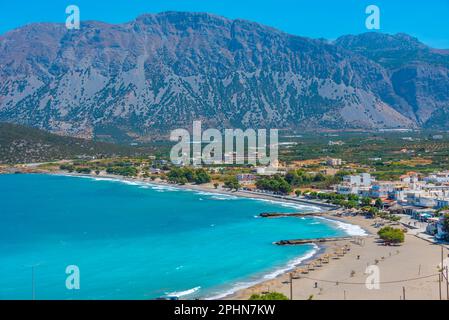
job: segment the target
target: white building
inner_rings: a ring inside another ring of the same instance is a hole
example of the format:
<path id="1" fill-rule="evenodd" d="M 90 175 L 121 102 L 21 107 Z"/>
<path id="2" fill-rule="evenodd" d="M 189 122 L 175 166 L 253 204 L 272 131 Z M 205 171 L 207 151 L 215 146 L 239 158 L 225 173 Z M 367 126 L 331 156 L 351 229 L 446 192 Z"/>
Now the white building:
<path id="1" fill-rule="evenodd" d="M 434 174 L 429 175 L 428 177 L 424 178 L 424 182 L 425 181 L 429 183 L 436 183 L 440 184 L 449 183 L 449 171 L 444 171 L 446 172 L 441 172 Z"/>
<path id="2" fill-rule="evenodd" d="M 238 174 L 237 177 L 238 182 L 243 185 L 253 184 L 255 183 L 257 179 L 256 175 L 250 174 Z"/>
<path id="3" fill-rule="evenodd" d="M 393 182 L 385 181 L 387 182 L 381 181 L 383 182 L 375 182 L 371 187 L 370 192 L 370 196 L 376 198 L 386 198 L 390 196 L 390 194 L 393 194 L 396 186 L 397 185 Z"/>
<path id="4" fill-rule="evenodd" d="M 357 175 L 352 175 L 343 177 L 343 183 L 337 186 L 336 191 L 340 194 L 356 194 L 365 196 L 369 194 L 369 190 L 372 184 L 376 180 L 368 173 L 364 173 Z"/>
<path id="5" fill-rule="evenodd" d="M 371 184 L 376 180 L 368 173 L 361 173 L 363 174 L 356 175 L 352 175 L 343 177 L 343 182 L 348 184 L 351 185 L 367 187 L 371 186 Z"/>
<path id="6" fill-rule="evenodd" d="M 326 164 L 329 166 L 341 166 L 342 164 L 342 159 L 334 158 L 330 158 L 326 160 Z"/>

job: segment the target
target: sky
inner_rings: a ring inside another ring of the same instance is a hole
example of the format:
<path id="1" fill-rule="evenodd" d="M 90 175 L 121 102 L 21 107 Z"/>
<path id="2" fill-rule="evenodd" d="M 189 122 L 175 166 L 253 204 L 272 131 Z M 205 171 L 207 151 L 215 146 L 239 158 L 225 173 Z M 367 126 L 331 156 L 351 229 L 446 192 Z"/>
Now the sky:
<path id="1" fill-rule="evenodd" d="M 0 35 L 12 29 L 34 22 L 56 22 L 65 23 L 66 17 L 65 8 L 69 5 L 76 5 L 80 8 L 81 20 L 97 20 L 112 23 L 120 23 L 130 21 L 144 13 L 156 13 L 166 11 L 208 12 L 234 19 L 238 18 L 258 22 L 281 30 L 291 34 L 315 38 L 335 39 L 342 35 L 363 33 L 368 31 L 365 26 L 365 21 L 367 17 L 365 10 L 368 5 L 377 5 L 380 10 L 380 32 L 391 34 L 401 32 L 407 33 L 418 38 L 423 42 L 433 47 L 449 49 L 449 0 L 121 0 L 0 0 Z"/>

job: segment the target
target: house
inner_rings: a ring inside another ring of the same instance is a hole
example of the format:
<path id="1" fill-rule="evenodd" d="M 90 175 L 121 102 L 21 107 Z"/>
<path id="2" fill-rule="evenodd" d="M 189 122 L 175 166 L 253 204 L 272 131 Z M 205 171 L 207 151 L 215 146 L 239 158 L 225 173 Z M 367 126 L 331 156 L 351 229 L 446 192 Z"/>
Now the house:
<path id="1" fill-rule="evenodd" d="M 242 185 L 254 184 L 256 182 L 257 178 L 257 176 L 253 174 L 238 174 L 237 177 L 238 182 Z"/>
<path id="2" fill-rule="evenodd" d="M 326 160 L 326 164 L 329 166 L 341 166 L 342 164 L 342 159 L 334 158 L 330 158 Z"/>
<path id="3" fill-rule="evenodd" d="M 169 162 L 166 160 L 154 160 L 152 163 L 153 166 L 163 166 L 167 164 Z"/>
<path id="4" fill-rule="evenodd" d="M 408 207 L 404 207 L 404 212 L 413 218 L 419 220 L 424 221 L 428 221 L 426 220 L 435 216 L 436 211 L 432 209 L 426 209 L 413 206 L 406 206 Z"/>
<path id="5" fill-rule="evenodd" d="M 159 174 L 163 171 L 160 169 L 151 167 L 150 169 L 150 173 L 153 174 Z"/>
<path id="6" fill-rule="evenodd" d="M 355 194 L 365 196 L 369 196 L 371 185 L 375 180 L 369 173 L 364 173 L 357 175 L 352 175 L 343 177 L 343 184 L 337 185 L 336 189 L 337 193 L 342 194 Z"/>
<path id="7" fill-rule="evenodd" d="M 395 183 L 391 182 L 387 182 L 381 181 L 383 182 L 375 182 L 371 187 L 370 192 L 370 196 L 374 198 L 387 198 L 391 196 L 394 192 L 396 185 Z"/>
<path id="8" fill-rule="evenodd" d="M 449 198 L 444 198 L 442 199 L 436 199 L 437 205 L 436 204 L 437 209 L 443 208 L 445 207 L 449 207 Z"/>
<path id="9" fill-rule="evenodd" d="M 343 177 L 343 182 L 348 184 L 351 185 L 367 187 L 370 187 L 371 185 L 375 180 L 373 179 L 369 173 L 361 173 L 363 174 L 356 175 L 352 175 Z"/>
<path id="10" fill-rule="evenodd" d="M 435 183 L 440 184 L 449 183 L 449 171 L 443 171 L 445 172 L 441 172 L 429 175 L 428 177 L 424 178 L 424 181 L 428 183 Z"/>
<path id="11" fill-rule="evenodd" d="M 345 144 L 343 141 L 332 141 L 332 140 L 328 142 L 328 145 L 331 146 L 341 146 Z"/>
<path id="12" fill-rule="evenodd" d="M 444 215 L 440 217 L 437 225 L 437 229 L 436 238 L 439 239 L 447 239 L 449 235 L 448 234 L 445 230 L 444 223 L 445 225 L 445 219 Z"/>

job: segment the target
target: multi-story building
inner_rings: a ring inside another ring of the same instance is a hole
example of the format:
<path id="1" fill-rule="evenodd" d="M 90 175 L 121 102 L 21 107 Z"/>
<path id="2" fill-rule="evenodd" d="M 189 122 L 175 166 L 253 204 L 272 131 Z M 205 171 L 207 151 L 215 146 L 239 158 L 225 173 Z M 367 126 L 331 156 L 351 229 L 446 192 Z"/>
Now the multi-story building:
<path id="1" fill-rule="evenodd" d="M 329 166 L 341 166 L 342 164 L 342 159 L 334 158 L 329 158 L 326 160 L 326 164 Z"/>
<path id="2" fill-rule="evenodd" d="M 337 186 L 336 189 L 337 193 L 342 194 L 355 194 L 364 196 L 369 194 L 369 192 L 371 185 L 375 180 L 369 173 L 363 173 L 358 175 L 352 175 L 343 177 L 343 183 Z"/>
<path id="3" fill-rule="evenodd" d="M 449 171 L 443 171 L 445 172 L 441 172 L 433 174 L 432 174 L 425 178 L 423 179 L 428 183 L 433 183 L 442 184 L 449 183 Z"/>
<path id="4" fill-rule="evenodd" d="M 238 174 L 237 177 L 238 182 L 243 185 L 253 184 L 256 182 L 257 178 L 257 176 L 253 174 Z"/>
<path id="5" fill-rule="evenodd" d="M 388 198 L 393 195 L 396 185 L 396 183 L 387 181 L 382 181 L 380 182 L 376 182 L 371 186 L 370 191 L 370 196 L 374 198 Z"/>

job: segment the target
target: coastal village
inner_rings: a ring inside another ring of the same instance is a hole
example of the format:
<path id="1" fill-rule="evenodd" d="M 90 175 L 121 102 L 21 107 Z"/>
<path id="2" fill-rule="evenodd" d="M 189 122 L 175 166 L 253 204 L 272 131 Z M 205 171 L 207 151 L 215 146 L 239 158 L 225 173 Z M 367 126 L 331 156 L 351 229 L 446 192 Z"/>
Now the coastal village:
<path id="1" fill-rule="evenodd" d="M 405 299 L 442 299 L 444 290 L 448 282 L 443 260 L 448 256 L 449 206 L 449 171 L 438 171 L 427 174 L 412 171 L 391 180 L 377 180 L 374 171 L 365 167 L 349 164 L 338 158 L 330 158 L 278 163 L 276 172 L 267 171 L 265 167 L 215 165 L 195 167 L 172 164 L 168 159 L 151 156 L 136 158 L 101 158 L 89 157 L 45 163 L 24 164 L 0 167 L 0 173 L 50 173 L 123 179 L 165 185 L 175 185 L 180 188 L 229 194 L 253 198 L 262 198 L 294 203 L 322 210 L 303 215 L 320 217 L 359 227 L 368 232 L 363 236 L 337 237 L 333 239 L 275 239 L 274 245 L 321 245 L 324 251 L 310 259 L 303 261 L 292 270 L 271 279 L 234 293 L 225 299 L 259 299 L 261 294 L 280 294 L 291 299 Z M 382 267 L 382 290 L 368 290 L 365 286 L 368 268 L 373 265 Z M 277 213 L 259 213 L 263 218 L 277 218 Z M 293 218 L 301 215 L 291 212 Z"/>
<path id="2" fill-rule="evenodd" d="M 291 200 L 320 204 L 327 204 L 334 208 L 343 208 L 347 212 L 362 214 L 374 218 L 384 218 L 396 224 L 401 224 L 414 233 L 437 242 L 448 240 L 449 212 L 449 171 L 436 172 L 426 175 L 415 172 L 409 172 L 392 181 L 377 180 L 370 172 L 358 173 L 340 159 L 329 158 L 312 161 L 297 162 L 290 164 L 277 163 L 277 170 L 272 174 L 263 167 L 233 167 L 207 166 L 199 168 L 171 164 L 168 160 L 161 159 L 151 156 L 144 159 L 100 159 L 85 158 L 77 160 L 66 160 L 54 163 L 8 166 L 0 166 L 0 173 L 23 172 L 58 171 L 81 174 L 124 176 L 149 182 L 160 183 L 200 185 L 218 190 L 231 190 L 255 194 L 287 198 Z M 322 187 L 310 186 L 307 181 L 327 181 Z M 311 163 L 320 164 L 314 172 L 303 168 Z M 297 183 L 301 178 L 303 183 Z"/>

